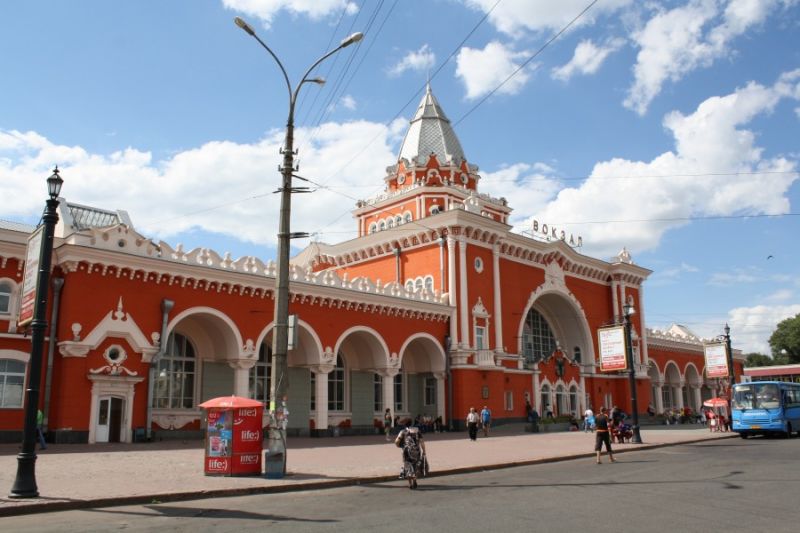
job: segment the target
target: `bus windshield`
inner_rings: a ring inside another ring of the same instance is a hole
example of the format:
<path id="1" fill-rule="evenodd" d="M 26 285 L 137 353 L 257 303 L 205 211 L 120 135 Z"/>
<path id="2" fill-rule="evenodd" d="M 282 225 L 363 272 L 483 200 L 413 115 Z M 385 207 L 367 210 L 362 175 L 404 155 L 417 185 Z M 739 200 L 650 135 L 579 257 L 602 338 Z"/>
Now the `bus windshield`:
<path id="1" fill-rule="evenodd" d="M 781 407 L 780 394 L 779 387 L 773 383 L 752 383 L 735 385 L 732 406 L 735 409 L 772 409 Z"/>

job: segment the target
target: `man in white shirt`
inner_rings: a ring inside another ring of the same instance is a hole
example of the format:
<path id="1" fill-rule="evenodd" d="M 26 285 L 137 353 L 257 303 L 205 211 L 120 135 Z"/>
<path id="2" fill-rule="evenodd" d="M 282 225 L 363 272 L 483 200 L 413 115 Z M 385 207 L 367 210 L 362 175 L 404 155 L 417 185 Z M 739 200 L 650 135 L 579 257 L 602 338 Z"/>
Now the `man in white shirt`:
<path id="1" fill-rule="evenodd" d="M 584 425 L 584 432 L 594 431 L 594 414 L 591 408 L 588 406 L 584 414 L 583 427 Z"/>

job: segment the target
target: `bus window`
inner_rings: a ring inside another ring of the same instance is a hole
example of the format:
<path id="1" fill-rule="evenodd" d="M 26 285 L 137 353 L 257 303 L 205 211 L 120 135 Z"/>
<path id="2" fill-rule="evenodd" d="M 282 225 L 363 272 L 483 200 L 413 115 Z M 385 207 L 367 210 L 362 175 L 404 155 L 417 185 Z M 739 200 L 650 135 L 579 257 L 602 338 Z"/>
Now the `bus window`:
<path id="1" fill-rule="evenodd" d="M 745 385 L 743 386 L 736 386 L 734 389 L 734 395 L 732 405 L 732 409 L 753 409 L 753 391 L 751 385 Z"/>
<path id="2" fill-rule="evenodd" d="M 756 384 L 755 386 L 758 405 L 760 408 L 769 409 L 779 408 L 781 406 L 780 397 L 780 393 L 776 384 Z"/>

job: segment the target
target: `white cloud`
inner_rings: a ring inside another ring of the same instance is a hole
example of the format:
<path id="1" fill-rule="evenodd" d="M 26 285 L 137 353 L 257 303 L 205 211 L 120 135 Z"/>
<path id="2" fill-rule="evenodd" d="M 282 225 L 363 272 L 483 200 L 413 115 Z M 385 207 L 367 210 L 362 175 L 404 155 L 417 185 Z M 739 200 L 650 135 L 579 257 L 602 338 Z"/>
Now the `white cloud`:
<path id="1" fill-rule="evenodd" d="M 504 197 L 513 199 L 513 207 L 520 207 L 524 206 L 524 210 L 512 212 L 509 222 L 512 226 L 519 226 L 518 230 L 523 229 L 529 230 L 531 226 L 523 227 L 528 213 L 543 208 L 546 204 L 561 187 L 556 178 L 552 176 L 552 170 L 547 164 L 537 163 L 533 165 L 519 163 L 512 165 L 506 166 L 495 172 L 484 172 L 480 174 L 482 178 L 479 185 L 480 191 L 497 198 Z"/>
<path id="2" fill-rule="evenodd" d="M 588 179 L 577 188 L 563 188 L 553 200 L 538 212 L 523 207 L 528 217 L 553 224 L 583 236 L 584 253 L 601 257 L 611 257 L 625 245 L 634 253 L 657 248 L 665 231 L 690 223 L 685 218 L 697 216 L 770 213 L 788 213 L 790 206 L 786 191 L 799 178 L 795 172 L 799 162 L 781 157 L 765 157 L 754 133 L 742 127 L 759 115 L 771 112 L 781 99 L 796 97 L 800 72 L 794 71 L 783 75 L 773 87 L 765 87 L 753 82 L 727 96 L 709 98 L 700 104 L 695 112 L 688 115 L 672 112 L 665 117 L 664 126 L 675 138 L 675 149 L 657 156 L 650 161 L 635 161 L 617 158 L 597 163 Z M 738 172 L 744 175 L 710 175 L 721 171 Z"/>
<path id="3" fill-rule="evenodd" d="M 70 201 L 108 209 L 124 209 L 130 213 L 134 226 L 145 235 L 166 240 L 192 228 L 224 234 L 245 242 L 273 245 L 277 231 L 279 196 L 272 194 L 281 181 L 277 169 L 280 162 L 279 148 L 283 143 L 284 131 L 274 131 L 251 145 L 217 140 L 159 161 L 153 160 L 152 155 L 132 148 L 106 155 L 89 153 L 81 147 L 57 145 L 35 132 L 0 131 L 0 218 L 14 220 L 39 216 L 46 194 L 44 181 L 57 163 L 65 180 L 61 195 Z M 395 159 L 394 147 L 398 127 L 360 121 L 323 124 L 308 141 L 309 129 L 296 129 L 296 145 L 301 147 L 302 175 L 318 182 L 335 181 L 337 191 L 375 185 L 375 176 L 383 176 L 385 161 Z M 326 188 L 313 193 L 295 196 L 292 207 L 293 230 L 311 232 L 320 230 L 336 235 L 329 240 L 342 240 L 338 233 L 356 230 L 350 217 L 342 217 L 330 226 L 332 220 L 355 201 Z M 369 157 L 351 158 L 369 144 Z M 330 205 L 340 206 L 333 213 Z"/>
<path id="4" fill-rule="evenodd" d="M 698 268 L 685 262 L 681 262 L 680 265 L 670 267 L 656 270 L 652 276 L 648 279 L 648 287 L 660 286 L 678 283 L 682 277 L 682 275 L 688 273 L 690 274 L 699 272 Z"/>
<path id="5" fill-rule="evenodd" d="M 764 280 L 764 278 L 756 271 L 752 269 L 736 269 L 731 273 L 723 273 L 721 272 L 713 273 L 708 282 L 710 285 L 721 286 L 726 286 L 737 285 L 747 283 L 756 283 Z"/>
<path id="6" fill-rule="evenodd" d="M 632 35 L 633 42 L 640 48 L 634 68 L 634 81 L 624 102 L 625 106 L 643 115 L 651 102 L 660 92 L 667 81 L 676 82 L 695 69 L 711 65 L 715 60 L 728 54 L 731 41 L 763 22 L 769 14 L 783 3 L 779 0 L 731 0 L 721 13 L 719 0 L 691 0 L 686 4 L 670 10 L 660 10 L 638 31 Z"/>
<path id="7" fill-rule="evenodd" d="M 731 330 L 732 346 L 746 353 L 755 352 L 770 354 L 768 340 L 778 323 L 787 318 L 795 317 L 800 311 L 800 304 L 792 304 L 790 305 L 759 305 L 751 307 L 734 308 L 729 313 L 729 323 Z"/>
<path id="8" fill-rule="evenodd" d="M 604 45 L 599 46 L 594 44 L 591 40 L 583 40 L 577 45 L 572 59 L 566 64 L 552 69 L 552 77 L 559 80 L 566 81 L 576 74 L 593 74 L 597 72 L 600 67 L 610 54 L 618 50 L 626 42 L 622 39 L 611 39 Z"/>
<path id="9" fill-rule="evenodd" d="M 500 31 L 514 37 L 521 37 L 527 31 L 538 32 L 548 30 L 560 30 L 588 6 L 587 0 L 504 0 L 498 4 L 496 0 L 465 0 L 468 6 L 486 13 L 494 7 L 489 16 L 489 21 Z M 593 24 L 597 17 L 614 12 L 633 3 L 633 0 L 605 0 L 599 2 L 588 11 L 575 23 L 575 27 Z"/>
<path id="10" fill-rule="evenodd" d="M 285 10 L 295 15 L 304 15 L 314 19 L 319 19 L 329 15 L 341 13 L 343 9 L 349 14 L 355 14 L 358 10 L 357 3 L 347 0 L 221 0 L 226 8 L 259 18 L 268 27 L 275 15 L 281 10 Z"/>
<path id="11" fill-rule="evenodd" d="M 790 289 L 779 289 L 766 297 L 765 300 L 771 302 L 785 302 L 794 298 L 794 291 Z"/>
<path id="12" fill-rule="evenodd" d="M 515 71 L 529 54 L 525 52 L 514 52 L 502 44 L 496 41 L 491 41 L 483 50 L 464 47 L 458 53 L 456 75 L 465 83 L 467 99 L 475 99 L 485 95 L 499 85 Z M 526 69 L 522 69 L 499 89 L 498 93 L 511 94 L 517 94 L 529 79 Z"/>
<path id="13" fill-rule="evenodd" d="M 419 50 L 409 52 L 396 64 L 389 69 L 389 76 L 398 76 L 406 71 L 411 70 L 421 72 L 429 70 L 435 65 L 435 54 L 430 48 L 428 44 L 424 44 Z"/>

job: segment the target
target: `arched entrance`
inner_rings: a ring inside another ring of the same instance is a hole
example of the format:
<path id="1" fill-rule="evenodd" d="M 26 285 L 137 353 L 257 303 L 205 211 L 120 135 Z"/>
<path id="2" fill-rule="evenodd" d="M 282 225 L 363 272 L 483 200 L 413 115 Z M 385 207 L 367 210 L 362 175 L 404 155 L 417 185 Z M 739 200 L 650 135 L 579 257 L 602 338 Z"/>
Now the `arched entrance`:
<path id="1" fill-rule="evenodd" d="M 546 376 L 566 382 L 573 380 L 578 384 L 577 398 L 579 403 L 575 412 L 582 413 L 586 408 L 586 390 L 584 374 L 594 372 L 594 353 L 593 336 L 580 303 L 566 288 L 557 283 L 554 288 L 545 289 L 541 287 L 531 294 L 520 322 L 518 335 L 519 341 L 518 352 L 523 359 L 526 368 L 537 368 Z M 546 413 L 543 390 L 539 390 L 539 381 L 535 376 L 533 381 L 535 409 L 541 413 Z M 550 410 L 557 410 L 559 406 L 552 403 L 556 398 L 550 398 Z M 571 409 L 564 400 L 562 407 L 566 415 Z"/>
<path id="2" fill-rule="evenodd" d="M 251 341 L 248 347 L 244 345 L 237 327 L 227 315 L 213 308 L 199 307 L 185 310 L 177 315 L 168 325 L 166 342 L 163 354 L 152 362 L 153 370 L 152 421 L 163 429 L 180 429 L 188 424 L 202 419 L 198 404 L 208 399 L 235 394 L 247 396 L 247 372 L 255 362 L 254 348 Z"/>
<path id="3" fill-rule="evenodd" d="M 396 384 L 398 380 L 404 382 L 405 405 L 398 404 L 396 392 L 401 389 L 396 386 L 391 390 L 383 390 L 385 408 L 390 407 L 394 402 L 395 408 L 403 407 L 405 413 L 413 417 L 419 415 L 435 420 L 439 416 L 446 424 L 445 403 L 445 352 L 440 342 L 434 337 L 428 334 L 422 333 L 409 337 L 401 348 L 400 353 L 400 371 L 393 379 Z"/>
<path id="4" fill-rule="evenodd" d="M 683 407 L 683 399 L 681 377 L 677 365 L 671 361 L 666 364 L 664 372 L 664 384 L 662 388 L 663 407 L 665 411 L 669 409 L 679 409 Z"/>

